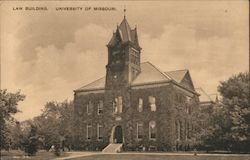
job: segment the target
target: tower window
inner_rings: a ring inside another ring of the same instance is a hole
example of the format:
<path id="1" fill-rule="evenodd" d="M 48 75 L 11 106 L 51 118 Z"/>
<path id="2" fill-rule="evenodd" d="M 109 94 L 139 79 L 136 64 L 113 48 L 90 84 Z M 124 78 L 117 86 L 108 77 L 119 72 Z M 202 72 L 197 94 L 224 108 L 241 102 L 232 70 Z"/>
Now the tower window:
<path id="1" fill-rule="evenodd" d="M 149 139 L 151 140 L 155 140 L 156 138 L 156 122 L 154 121 L 150 121 L 149 124 Z"/>
<path id="2" fill-rule="evenodd" d="M 141 112 L 143 111 L 143 99 L 141 98 L 139 98 L 138 111 Z"/>
<path id="3" fill-rule="evenodd" d="M 116 98 L 115 97 L 113 104 L 113 112 L 116 113 L 122 113 L 123 104 L 122 99 L 122 97 L 120 96 Z"/>
<path id="4" fill-rule="evenodd" d="M 155 97 L 151 96 L 149 96 L 149 103 L 151 111 L 156 111 L 156 104 L 155 101 L 156 103 Z"/>

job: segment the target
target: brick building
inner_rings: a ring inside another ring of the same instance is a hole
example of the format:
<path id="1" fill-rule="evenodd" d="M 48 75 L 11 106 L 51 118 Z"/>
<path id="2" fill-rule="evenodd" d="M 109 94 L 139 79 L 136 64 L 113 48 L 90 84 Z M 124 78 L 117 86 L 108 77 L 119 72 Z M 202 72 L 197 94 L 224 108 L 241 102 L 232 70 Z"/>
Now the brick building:
<path id="1" fill-rule="evenodd" d="M 108 63 L 106 66 L 106 76 L 99 79 L 74 91 L 74 105 L 75 123 L 74 136 L 76 149 L 87 150 L 100 150 L 112 148 L 112 144 L 117 144 L 125 150 L 160 150 L 169 151 L 179 149 L 189 146 L 192 136 L 192 112 L 197 106 L 199 101 L 198 97 L 199 95 L 195 90 L 188 70 L 180 70 L 165 72 L 161 71 L 149 62 L 141 63 L 141 49 L 137 34 L 137 29 L 131 29 L 125 17 L 117 28 L 110 41 L 107 45 L 108 51 Z"/>

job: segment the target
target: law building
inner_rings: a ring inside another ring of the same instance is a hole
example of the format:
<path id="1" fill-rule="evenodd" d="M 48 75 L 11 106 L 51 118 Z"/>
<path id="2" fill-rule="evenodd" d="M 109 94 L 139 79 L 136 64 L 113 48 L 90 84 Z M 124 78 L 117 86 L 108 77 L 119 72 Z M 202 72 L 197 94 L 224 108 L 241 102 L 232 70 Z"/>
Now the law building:
<path id="1" fill-rule="evenodd" d="M 197 107 L 199 103 L 199 95 L 194 88 L 189 70 L 161 71 L 153 64 L 149 62 L 141 62 L 141 58 L 142 54 L 137 33 L 137 28 L 132 29 L 129 24 L 125 16 L 121 23 L 116 29 L 107 45 L 108 55 L 108 62 L 106 66 L 106 75 L 78 89 L 74 90 L 74 114 L 75 119 L 74 130 L 74 147 L 80 150 L 99 150 L 105 152 L 116 152 L 122 150 L 135 151 L 133 150 L 156 151 L 166 151 L 183 150 L 190 147 L 193 137 L 192 113 Z"/>

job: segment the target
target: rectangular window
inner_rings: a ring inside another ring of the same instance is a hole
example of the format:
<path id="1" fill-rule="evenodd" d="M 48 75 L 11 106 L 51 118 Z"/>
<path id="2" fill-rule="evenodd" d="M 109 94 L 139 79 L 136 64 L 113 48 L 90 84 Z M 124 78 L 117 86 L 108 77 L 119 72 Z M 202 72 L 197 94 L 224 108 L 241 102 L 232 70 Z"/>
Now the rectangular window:
<path id="1" fill-rule="evenodd" d="M 118 101 L 118 98 L 115 98 L 113 104 L 113 113 L 118 113 L 118 109 L 117 105 Z"/>
<path id="2" fill-rule="evenodd" d="M 98 113 L 97 111 L 98 115 L 99 115 L 103 113 L 103 101 L 101 99 L 98 104 Z"/>
<path id="3" fill-rule="evenodd" d="M 156 138 L 156 122 L 154 121 L 150 121 L 149 124 L 149 139 L 151 140 L 155 140 Z"/>
<path id="4" fill-rule="evenodd" d="M 181 135 L 180 131 L 181 133 L 180 128 L 180 122 L 178 120 L 176 123 L 176 135 L 177 133 L 176 139 L 179 140 L 180 140 L 181 136 Z"/>
<path id="5" fill-rule="evenodd" d="M 155 98 L 156 97 L 150 96 L 149 97 L 149 103 L 151 110 L 152 111 L 156 111 L 156 102 L 154 101 L 156 101 Z"/>
<path id="6" fill-rule="evenodd" d="M 116 113 L 122 113 L 123 106 L 122 97 L 120 96 L 116 98 L 115 97 L 113 104 L 113 112 Z"/>
<path id="7" fill-rule="evenodd" d="M 97 124 L 97 136 L 98 140 L 104 139 L 103 138 L 103 126 L 101 124 Z"/>
<path id="8" fill-rule="evenodd" d="M 90 140 L 92 136 L 92 125 L 91 124 L 87 124 L 87 126 L 86 130 L 87 128 L 86 132 L 86 136 L 87 140 Z"/>
<path id="9" fill-rule="evenodd" d="M 138 111 L 141 112 L 143 111 L 143 99 L 141 98 L 139 98 Z"/>
<path id="10" fill-rule="evenodd" d="M 137 125 L 137 139 L 140 140 L 143 138 L 143 123 L 142 122 L 138 122 Z"/>
<path id="11" fill-rule="evenodd" d="M 120 95 L 118 98 L 118 112 L 121 113 L 122 113 L 123 104 L 122 99 L 122 97 Z"/>
<path id="12" fill-rule="evenodd" d="M 87 109 L 87 114 L 91 114 L 93 110 L 93 103 L 90 101 L 89 101 L 86 107 Z"/>

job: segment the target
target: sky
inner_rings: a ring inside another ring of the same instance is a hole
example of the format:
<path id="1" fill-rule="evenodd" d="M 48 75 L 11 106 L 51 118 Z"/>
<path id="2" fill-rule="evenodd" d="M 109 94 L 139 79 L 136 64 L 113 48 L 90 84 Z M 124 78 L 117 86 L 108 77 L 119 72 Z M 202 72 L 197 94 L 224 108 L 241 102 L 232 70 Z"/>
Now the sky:
<path id="1" fill-rule="evenodd" d="M 12 92 L 20 91 L 27 96 L 24 101 L 19 103 L 18 107 L 22 112 L 14 116 L 19 120 L 25 120 L 40 114 L 43 107 L 48 101 L 73 100 L 73 90 L 81 87 L 105 75 L 105 66 L 107 62 L 107 49 L 106 45 L 109 41 L 118 24 L 122 21 L 124 14 L 124 6 L 126 6 L 126 16 L 131 28 L 137 27 L 137 31 L 139 35 L 139 42 L 142 49 L 141 55 L 142 61 L 149 61 L 163 71 L 167 71 L 183 69 L 189 69 L 195 87 L 201 87 L 209 94 L 215 94 L 220 81 L 224 81 L 234 74 L 248 71 L 249 65 L 249 34 L 248 27 L 249 21 L 248 0 L 233 1 L 229 0 L 217 1 L 183 1 L 178 1 L 104 1 L 77 1 L 73 3 L 69 1 L 44 1 L 40 2 L 32 1 L 16 1 L 2 2 L 0 6 L 1 22 L 1 89 L 5 88 Z M 13 10 L 17 7 L 47 7 L 48 11 Z M 84 7 L 115 7 L 113 11 L 95 11 L 91 9 L 86 11 Z M 83 7 L 82 11 L 56 11 L 56 7 Z"/>

